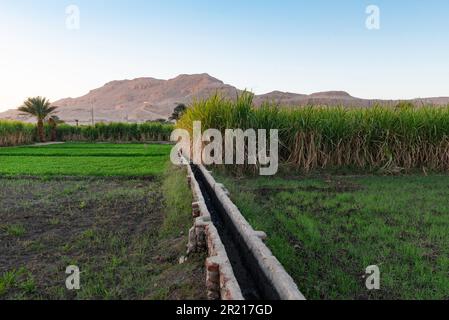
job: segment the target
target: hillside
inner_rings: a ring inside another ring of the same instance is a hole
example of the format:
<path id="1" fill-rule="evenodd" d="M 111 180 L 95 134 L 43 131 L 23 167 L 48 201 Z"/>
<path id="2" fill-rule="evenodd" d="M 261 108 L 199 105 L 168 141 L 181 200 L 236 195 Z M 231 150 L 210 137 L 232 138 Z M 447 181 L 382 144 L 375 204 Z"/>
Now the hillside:
<path id="1" fill-rule="evenodd" d="M 149 120 L 166 119 L 170 116 L 173 110 L 178 103 L 188 104 L 196 98 L 204 98 L 218 92 L 227 97 L 234 97 L 238 94 L 239 90 L 233 86 L 227 84 L 207 74 L 197 74 L 195 75 L 181 75 L 171 80 L 163 80 L 152 78 L 139 78 L 131 80 L 112 81 L 99 88 L 93 90 L 81 97 L 75 98 L 67 98 L 56 101 L 52 104 L 59 107 L 58 116 L 69 123 L 74 123 L 76 119 L 81 123 L 90 123 L 92 119 L 92 108 L 95 122 L 111 122 L 115 121 L 136 122 L 144 122 Z M 393 104 L 399 101 L 373 100 L 356 98 L 345 92 L 339 91 L 320 92 L 309 95 L 275 91 L 267 94 L 255 96 L 255 104 L 259 105 L 266 101 L 278 103 L 287 106 L 318 105 L 341 105 L 361 107 L 369 107 L 376 103 L 385 104 Z M 26 121 L 33 121 L 30 117 L 21 115 L 17 110 L 9 110 L 0 114 L 0 119 L 10 119 Z M 428 98 L 411 101 L 416 103 L 439 104 L 449 104 L 449 98 Z"/>

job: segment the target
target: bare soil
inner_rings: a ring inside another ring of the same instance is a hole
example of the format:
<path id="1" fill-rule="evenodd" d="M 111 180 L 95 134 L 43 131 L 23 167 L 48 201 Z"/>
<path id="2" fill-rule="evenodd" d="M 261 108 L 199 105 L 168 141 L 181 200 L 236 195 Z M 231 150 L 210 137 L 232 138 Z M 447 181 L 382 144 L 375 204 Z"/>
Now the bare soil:
<path id="1" fill-rule="evenodd" d="M 164 197 L 161 191 L 161 181 L 157 178 L 152 180 L 134 179 L 50 179 L 0 178 L 0 299 L 200 299 L 204 298 L 203 257 L 194 257 L 186 263 L 179 264 L 179 258 L 185 254 L 186 230 L 179 230 L 178 236 L 161 236 L 160 232 L 164 219 Z M 81 271 L 81 291 L 70 291 L 65 288 L 66 268 L 70 265 L 77 265 Z"/>

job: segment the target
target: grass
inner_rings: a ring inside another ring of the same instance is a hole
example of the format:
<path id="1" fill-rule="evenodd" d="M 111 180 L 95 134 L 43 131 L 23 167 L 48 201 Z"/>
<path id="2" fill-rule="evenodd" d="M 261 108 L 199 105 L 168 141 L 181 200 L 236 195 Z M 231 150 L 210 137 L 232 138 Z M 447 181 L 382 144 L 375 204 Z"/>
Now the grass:
<path id="1" fill-rule="evenodd" d="M 149 145 L 64 144 L 42 147 L 26 147 L 2 149 L 3 153 L 15 153 L 0 157 L 0 185 L 0 253 L 0 299 L 49 299 L 53 300 L 80 299 L 204 299 L 204 257 L 192 255 L 186 263 L 179 264 L 179 258 L 185 256 L 188 230 L 192 223 L 191 212 L 191 193 L 187 187 L 185 168 L 174 168 L 169 164 L 168 155 L 171 146 Z M 66 268 L 70 265 L 77 265 L 81 271 L 81 291 L 70 291 L 65 288 Z"/>
<path id="2" fill-rule="evenodd" d="M 9 225 L 3 226 L 3 228 L 6 233 L 7 234 L 14 237 L 19 237 L 23 236 L 26 232 L 25 228 L 21 225 L 20 224 L 16 224 L 14 225 Z"/>
<path id="3" fill-rule="evenodd" d="M 152 176 L 161 174 L 164 170 L 171 147 L 167 145 L 153 145 L 133 144 L 129 145 L 68 143 L 68 144 L 37 147 L 17 147 L 0 149 L 0 175 L 7 176 L 27 175 L 32 176 L 133 176 Z"/>
<path id="4" fill-rule="evenodd" d="M 24 268 L 20 268 L 19 270 L 15 270 L 7 272 L 0 276 L 0 297 L 5 294 L 9 291 L 16 289 L 21 291 L 25 294 L 34 294 L 36 291 L 36 285 L 33 277 L 31 273 Z"/>
<path id="5" fill-rule="evenodd" d="M 175 174 L 172 172 L 167 172 L 164 176 L 162 191 L 165 196 L 165 206 L 167 209 L 161 231 L 162 236 L 175 235 L 182 229 L 183 234 L 187 234 L 191 226 L 191 216 L 184 213 L 191 212 L 193 199 L 192 194 L 185 182 L 186 178 L 185 172 L 180 169 L 176 169 Z"/>
<path id="6" fill-rule="evenodd" d="M 37 147 L 10 147 L 0 148 L 0 156 L 42 156 L 77 157 L 81 156 L 98 157 L 104 156 L 123 157 L 162 156 L 166 156 L 170 151 L 172 147 L 171 145 L 155 144 L 113 144 L 99 143 L 95 144 L 83 143 L 67 143 L 61 144 Z"/>
<path id="7" fill-rule="evenodd" d="M 307 298 L 312 299 L 449 299 L 449 205 L 447 201 L 449 194 L 449 183 L 448 176 L 429 176 L 402 176 L 398 177 L 380 176 L 331 176 L 276 178 L 233 178 L 224 176 L 220 177 L 232 194 L 233 199 L 256 230 L 265 230 L 268 234 L 268 245 L 295 280 Z M 381 291 L 370 291 L 366 290 L 364 275 L 367 266 L 378 265 L 381 271 Z"/>
<path id="8" fill-rule="evenodd" d="M 8 176 L 18 175 L 37 176 L 110 176 L 150 176 L 160 174 L 165 167 L 167 156 L 130 158 L 114 157 L 38 157 L 31 156 L 19 157 L 10 156 L 4 157 L 0 156 L 0 174 Z"/>
<path id="9" fill-rule="evenodd" d="M 10 272 L 5 272 L 0 278 L 0 297 L 3 293 L 4 294 L 14 286 L 16 282 L 16 272 L 14 271 L 8 271 Z"/>

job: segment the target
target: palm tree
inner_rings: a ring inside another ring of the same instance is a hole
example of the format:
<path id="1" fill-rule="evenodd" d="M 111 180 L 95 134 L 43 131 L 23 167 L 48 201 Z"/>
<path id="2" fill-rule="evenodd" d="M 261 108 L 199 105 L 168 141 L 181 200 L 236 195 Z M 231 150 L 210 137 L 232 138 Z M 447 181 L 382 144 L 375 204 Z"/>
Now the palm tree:
<path id="1" fill-rule="evenodd" d="M 65 123 L 59 117 L 55 115 L 51 115 L 48 119 L 48 124 L 51 130 L 51 141 L 55 142 L 57 139 L 57 125 Z"/>
<path id="2" fill-rule="evenodd" d="M 24 105 L 19 108 L 19 111 L 23 112 L 36 117 L 37 119 L 37 126 L 40 142 L 45 142 L 44 127 L 44 123 L 45 119 L 55 111 L 58 107 L 52 107 L 50 102 L 48 99 L 41 97 L 34 97 L 32 98 L 28 98 L 24 103 Z"/>

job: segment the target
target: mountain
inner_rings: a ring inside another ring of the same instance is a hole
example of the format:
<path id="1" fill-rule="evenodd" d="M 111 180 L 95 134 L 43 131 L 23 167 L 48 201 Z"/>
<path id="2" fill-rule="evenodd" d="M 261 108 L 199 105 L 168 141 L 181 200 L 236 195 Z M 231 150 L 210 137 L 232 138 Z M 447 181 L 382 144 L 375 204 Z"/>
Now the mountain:
<path id="1" fill-rule="evenodd" d="M 370 99 L 364 99 L 351 96 L 349 93 L 342 91 L 331 91 L 314 93 L 309 95 L 291 93 L 285 92 L 275 91 L 270 93 L 261 95 L 255 96 L 255 104 L 259 105 L 266 101 L 273 102 L 283 106 L 288 106 L 293 107 L 297 106 L 318 105 L 326 105 L 330 106 L 341 105 L 351 107 L 371 107 L 377 104 L 382 105 L 395 105 L 403 101 L 411 102 L 416 105 L 449 105 L 449 97 L 420 98 L 409 100 L 392 100 Z"/>
<path id="2" fill-rule="evenodd" d="M 114 121 L 143 122 L 150 120 L 166 119 L 170 116 L 177 104 L 181 103 L 188 104 L 195 99 L 205 98 L 217 92 L 227 97 L 234 98 L 241 91 L 207 74 L 196 74 L 194 75 L 181 75 L 171 80 L 163 80 L 152 78 L 139 78 L 131 80 L 112 81 L 99 88 L 93 90 L 80 98 L 68 98 L 56 101 L 52 104 L 59 107 L 57 115 L 68 123 L 74 123 L 76 119 L 82 124 L 92 122 L 92 110 L 95 122 L 110 122 Z M 356 98 L 346 92 L 340 91 L 318 92 L 309 95 L 275 91 L 267 94 L 255 96 L 254 100 L 256 105 L 260 105 L 264 102 L 272 102 L 287 106 L 318 105 L 342 105 L 360 107 L 368 107 L 377 103 L 384 104 L 394 104 L 400 101 L 386 100 L 373 100 Z M 12 119 L 26 121 L 34 121 L 31 117 L 22 115 L 16 110 L 9 110 L 0 114 L 0 119 Z M 443 97 L 410 100 L 418 104 L 433 104 L 438 105 L 449 104 L 449 98 Z"/>
<path id="3" fill-rule="evenodd" d="M 181 103 L 188 104 L 196 98 L 205 98 L 217 92 L 221 92 L 224 96 L 236 96 L 237 89 L 221 81 L 206 74 L 199 74 L 195 75 L 181 75 L 173 79 L 165 80 L 150 78 L 139 78 L 132 80 L 111 81 L 102 87 L 91 91 L 87 94 L 78 98 L 67 98 L 53 102 L 53 106 L 58 106 L 57 115 L 63 120 L 69 123 L 74 123 L 76 119 L 81 123 L 90 123 L 92 118 L 92 108 L 95 122 L 127 121 L 132 122 L 144 122 L 148 120 L 167 119 L 172 113 L 177 104 Z M 0 118 L 17 119 L 24 121 L 33 121 L 29 116 L 21 116 L 17 110 L 9 110 L 0 114 Z"/>

